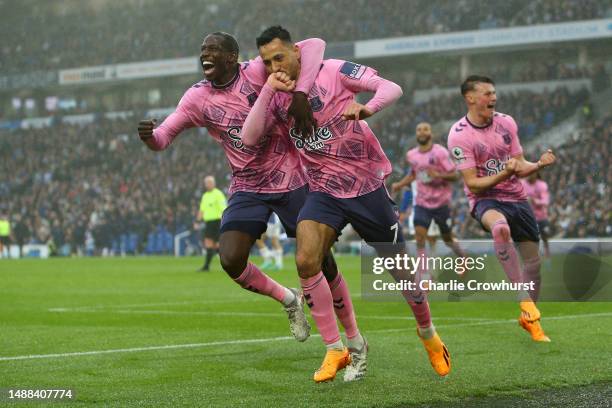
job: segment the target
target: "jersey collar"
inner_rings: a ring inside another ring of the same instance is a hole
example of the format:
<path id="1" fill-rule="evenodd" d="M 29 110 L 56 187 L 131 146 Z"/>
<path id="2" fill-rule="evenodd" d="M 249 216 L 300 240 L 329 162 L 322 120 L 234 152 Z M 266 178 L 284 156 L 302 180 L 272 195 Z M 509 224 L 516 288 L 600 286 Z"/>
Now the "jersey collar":
<path id="1" fill-rule="evenodd" d="M 239 76 L 240 72 L 240 68 L 239 66 L 235 75 L 230 81 L 225 84 L 220 85 L 216 85 L 215 83 L 211 81 L 212 87 L 216 89 L 225 89 L 229 87 L 235 83 Z"/>
<path id="2" fill-rule="evenodd" d="M 471 126 L 476 129 L 485 129 L 492 125 L 493 121 L 493 118 L 490 123 L 483 126 L 479 126 L 474 124 L 471 122 L 470 121 L 467 115 L 465 115 L 465 119 L 468 123 Z"/>

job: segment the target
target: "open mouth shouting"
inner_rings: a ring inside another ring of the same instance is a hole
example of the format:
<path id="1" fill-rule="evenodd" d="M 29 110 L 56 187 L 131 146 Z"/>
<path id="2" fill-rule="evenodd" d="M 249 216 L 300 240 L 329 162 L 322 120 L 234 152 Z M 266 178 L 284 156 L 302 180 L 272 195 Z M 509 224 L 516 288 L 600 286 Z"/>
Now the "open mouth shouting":
<path id="1" fill-rule="evenodd" d="M 211 61 L 206 61 L 202 60 L 201 64 L 202 64 L 204 74 L 206 78 L 210 80 L 213 78 L 215 71 L 215 64 Z"/>

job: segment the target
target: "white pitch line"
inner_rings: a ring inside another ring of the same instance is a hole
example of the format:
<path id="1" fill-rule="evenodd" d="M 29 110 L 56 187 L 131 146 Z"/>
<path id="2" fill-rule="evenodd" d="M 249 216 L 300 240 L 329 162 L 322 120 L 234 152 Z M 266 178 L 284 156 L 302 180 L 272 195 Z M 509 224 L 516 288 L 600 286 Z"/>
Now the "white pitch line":
<path id="1" fill-rule="evenodd" d="M 279 316 L 281 313 L 263 312 L 219 312 L 197 311 L 183 311 L 161 310 L 117 310 L 89 309 L 84 309 L 52 308 L 54 309 L 48 309 L 49 312 L 60 313 L 103 313 L 126 314 L 148 314 L 171 315 L 193 315 L 226 316 L 235 316 L 239 317 L 250 316 L 254 317 L 259 316 Z"/>
<path id="2" fill-rule="evenodd" d="M 106 309 L 129 308 L 147 307 L 156 306 L 190 305 L 195 304 L 215 304 L 251 302 L 266 300 L 265 299 L 255 298 L 251 299 L 240 297 L 241 298 L 225 299 L 204 300 L 192 301 L 170 302 L 148 303 L 129 304 L 107 305 L 78 306 L 74 307 L 59 307 L 48 309 L 51 310 L 58 311 L 62 310 L 69 311 L 73 311 L 83 309 L 99 309 L 101 310 Z"/>
<path id="3" fill-rule="evenodd" d="M 295 339 L 291 336 L 282 336 L 284 337 L 279 337 L 255 339 L 248 339 L 228 341 L 221 341 L 202 343 L 198 343 L 171 345 L 154 346 L 116 349 L 90 351 L 84 352 L 59 353 L 53 354 L 28 355 L 7 357 L 0 357 L 0 361 L 7 361 L 65 357 L 81 356 L 131 352 L 150 351 L 170 349 L 195 348 L 203 347 L 218 346 L 237 344 L 247 344 L 288 340 L 291 339 Z"/>
<path id="4" fill-rule="evenodd" d="M 48 310 L 49 312 L 60 313 L 106 313 L 129 314 L 189 315 L 212 316 L 230 316 L 243 317 L 248 316 L 255 317 L 259 316 L 266 317 L 271 317 L 280 316 L 280 313 L 266 312 L 227 312 L 205 311 L 185 311 L 163 310 L 111 310 L 95 309 L 77 308 L 73 309 L 67 308 L 53 308 Z M 373 315 L 358 315 L 357 319 L 376 320 L 413 320 L 413 316 Z M 441 317 L 437 316 L 435 320 L 482 321 L 490 321 L 493 319 L 487 318 L 463 317 Z"/>
<path id="5" fill-rule="evenodd" d="M 122 353 L 163 350 L 172 349 L 195 348 L 232 345 L 241 344 L 249 344 L 279 341 L 294 340 L 292 336 L 283 336 L 279 337 L 252 339 L 246 339 L 200 343 L 154 346 L 116 349 L 50 354 L 28 355 L 0 357 L 0 361 L 30 360 L 37 359 L 69 357 Z M 447 328 L 464 327 L 485 325 L 506 324 L 517 321 L 514 319 L 505 319 L 503 320 L 497 320 L 469 323 L 450 324 L 442 325 L 436 325 L 437 328 Z M 590 317 L 608 317 L 612 316 L 612 312 L 607 313 L 596 313 L 547 317 L 545 321 L 554 320 L 559 320 Z M 407 328 L 395 329 L 372 330 L 368 333 L 382 333 L 405 332 Z M 320 337 L 320 334 L 315 334 L 310 337 Z"/>
<path id="6" fill-rule="evenodd" d="M 185 305 L 198 304 L 215 304 L 257 302 L 266 301 L 266 298 L 261 296 L 252 297 L 238 296 L 226 297 L 222 299 L 186 301 L 174 302 L 145 303 L 129 304 L 107 305 L 98 305 L 67 307 L 57 307 L 49 309 L 51 311 L 74 311 L 84 309 L 88 310 L 93 309 L 110 309 L 133 308 L 157 306 Z M 358 293 L 351 293 L 351 298 L 360 298 L 362 294 Z"/>

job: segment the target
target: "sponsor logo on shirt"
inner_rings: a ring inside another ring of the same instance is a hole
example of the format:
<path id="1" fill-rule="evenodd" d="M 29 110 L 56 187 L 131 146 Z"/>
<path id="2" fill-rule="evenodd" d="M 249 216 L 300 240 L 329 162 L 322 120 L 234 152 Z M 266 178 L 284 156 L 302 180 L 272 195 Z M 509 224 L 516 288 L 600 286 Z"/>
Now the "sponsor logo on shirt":
<path id="1" fill-rule="evenodd" d="M 490 176 L 495 175 L 499 173 L 505 169 L 505 163 L 510 159 L 507 156 L 505 160 L 491 159 L 487 160 L 484 165 L 487 170 L 487 175 Z"/>
<path id="2" fill-rule="evenodd" d="M 239 149 L 243 149 L 244 145 L 244 144 L 241 139 L 240 135 L 241 131 L 241 127 L 237 126 L 233 126 L 233 127 L 228 128 L 227 133 L 234 148 Z"/>
<path id="3" fill-rule="evenodd" d="M 325 145 L 324 141 L 330 140 L 333 134 L 328 127 L 317 128 L 316 132 L 307 138 L 303 138 L 296 128 L 292 127 L 289 132 L 292 139 L 296 148 L 300 149 L 304 149 L 308 151 L 322 150 Z"/>
<path id="4" fill-rule="evenodd" d="M 358 79 L 360 79 L 366 70 L 364 66 L 360 64 L 352 63 L 354 62 L 345 62 L 342 66 L 340 70 L 341 73 L 351 78 Z"/>

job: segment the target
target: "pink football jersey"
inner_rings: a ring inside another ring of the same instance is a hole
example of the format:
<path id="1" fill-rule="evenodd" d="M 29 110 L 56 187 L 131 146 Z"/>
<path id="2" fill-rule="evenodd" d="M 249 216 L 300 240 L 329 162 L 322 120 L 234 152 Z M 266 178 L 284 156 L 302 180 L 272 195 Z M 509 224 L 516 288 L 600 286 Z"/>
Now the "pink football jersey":
<path id="1" fill-rule="evenodd" d="M 401 87 L 379 77 L 375 70 L 355 63 L 338 60 L 325 60 L 308 95 L 313 112 L 318 125 L 317 131 L 305 139 L 294 129 L 294 120 L 286 114 L 290 103 L 290 95 L 283 92 L 275 92 L 267 86 L 262 90 L 261 98 L 249 116 L 255 118 L 245 125 L 245 140 L 258 140 L 258 134 L 263 130 L 261 118 L 265 113 L 265 124 L 276 123 L 283 124 L 287 137 L 299 153 L 308 178 L 310 190 L 324 192 L 338 198 L 352 198 L 372 192 L 382 186 L 385 179 L 391 171 L 391 165 L 378 140 L 364 120 L 347 120 L 341 115 L 355 100 L 355 94 L 364 91 L 376 92 L 375 96 L 365 106 L 373 112 L 377 112 L 401 96 Z M 264 106 L 266 98 L 270 101 Z"/>
<path id="2" fill-rule="evenodd" d="M 548 186 L 546 182 L 542 180 L 536 179 L 534 183 L 530 183 L 527 179 L 521 179 L 524 188 L 527 196 L 533 209 L 536 220 L 539 221 L 548 220 L 548 215 L 549 197 Z"/>
<path id="3" fill-rule="evenodd" d="M 257 145 L 251 147 L 245 146 L 241 139 L 242 128 L 250 110 L 255 103 L 267 78 L 265 67 L 260 57 L 254 60 L 241 63 L 234 79 L 221 88 L 206 80 L 197 83 L 185 92 L 176 109 L 163 123 L 154 130 L 153 137 L 145 142 L 152 148 L 156 150 L 166 149 L 183 130 L 193 127 L 205 127 L 209 133 L 223 148 L 232 173 L 232 177 L 229 192 L 243 191 L 261 193 L 277 193 L 293 190 L 306 184 L 306 179 L 301 167 L 299 156 L 285 136 L 280 125 L 271 128 Z M 303 75 L 297 85 L 295 90 L 306 91 L 310 88 L 318 72 L 325 44 L 322 40 L 312 39 L 298 43 L 302 51 Z"/>
<path id="4" fill-rule="evenodd" d="M 476 167 L 477 177 L 490 176 L 503 171 L 506 161 L 512 157 L 522 154 L 522 148 L 519 141 L 516 123 L 511 116 L 496 112 L 489 125 L 482 127 L 475 126 L 465 117 L 456 122 L 451 128 L 448 139 L 448 148 L 457 166 L 458 171 Z M 466 185 L 464 188 L 472 209 L 478 200 L 485 199 L 493 199 L 501 201 L 523 201 L 527 199 L 524 189 L 518 177 L 513 176 L 478 195 L 471 192 Z"/>
<path id="5" fill-rule="evenodd" d="M 452 161 L 446 148 L 438 144 L 433 144 L 431 149 L 425 152 L 421 152 L 417 146 L 406 153 L 406 162 L 410 165 L 412 174 L 416 177 L 417 189 L 417 194 L 415 200 L 415 204 L 426 208 L 437 208 L 449 204 L 452 196 L 452 186 L 451 182 L 439 178 L 433 179 L 428 175 L 428 170 L 433 170 L 442 173 L 448 173 L 455 170 L 455 166 Z"/>

